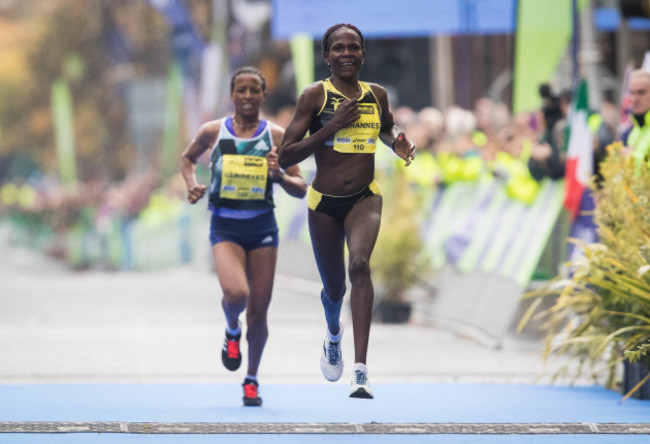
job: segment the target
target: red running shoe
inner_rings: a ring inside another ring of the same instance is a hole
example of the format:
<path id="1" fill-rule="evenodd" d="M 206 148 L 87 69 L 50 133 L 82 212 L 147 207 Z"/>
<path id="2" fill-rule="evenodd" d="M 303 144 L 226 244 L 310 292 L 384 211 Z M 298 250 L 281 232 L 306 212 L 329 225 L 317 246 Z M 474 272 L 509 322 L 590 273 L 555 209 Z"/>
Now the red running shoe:
<path id="1" fill-rule="evenodd" d="M 246 378 L 242 385 L 244 394 L 243 398 L 243 402 L 244 406 L 262 406 L 262 399 L 259 395 L 258 388 L 258 382 L 250 379 Z"/>
<path id="2" fill-rule="evenodd" d="M 240 346 L 241 332 L 237 335 L 230 335 L 226 330 L 226 333 L 222 350 L 222 360 L 223 364 L 228 370 L 233 371 L 237 370 L 240 367 L 242 358 L 240 350 Z"/>

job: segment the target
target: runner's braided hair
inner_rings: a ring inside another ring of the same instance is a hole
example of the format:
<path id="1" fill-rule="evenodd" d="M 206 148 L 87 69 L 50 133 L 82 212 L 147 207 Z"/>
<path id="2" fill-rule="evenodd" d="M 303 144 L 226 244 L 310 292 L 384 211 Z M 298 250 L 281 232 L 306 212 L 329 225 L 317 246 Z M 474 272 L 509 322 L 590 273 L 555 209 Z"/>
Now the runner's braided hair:
<path id="1" fill-rule="evenodd" d="M 236 77 L 242 74 L 251 74 L 255 75 L 259 77 L 261 83 L 262 91 L 266 92 L 266 80 L 264 76 L 260 70 L 254 67 L 250 66 L 239 67 L 232 75 L 230 88 L 231 94 L 234 90 L 234 88 Z"/>
<path id="2" fill-rule="evenodd" d="M 355 26 L 351 24 L 343 23 L 339 23 L 328 28 L 324 34 L 321 42 L 322 52 L 324 54 L 329 51 L 329 44 L 330 46 L 329 38 L 335 31 L 341 28 L 348 28 L 357 33 L 360 37 L 362 50 L 365 50 L 364 38 L 360 30 Z"/>

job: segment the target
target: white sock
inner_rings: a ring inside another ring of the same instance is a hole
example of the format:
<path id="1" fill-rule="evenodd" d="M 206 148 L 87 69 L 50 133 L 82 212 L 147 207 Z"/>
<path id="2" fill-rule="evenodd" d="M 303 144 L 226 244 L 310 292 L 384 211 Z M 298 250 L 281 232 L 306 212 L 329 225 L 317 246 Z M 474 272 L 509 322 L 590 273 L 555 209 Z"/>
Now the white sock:
<path id="1" fill-rule="evenodd" d="M 357 371 L 361 371 L 367 375 L 368 374 L 368 370 L 366 365 L 363 363 L 355 363 L 353 367 L 353 371 L 355 372 Z"/>
<path id="2" fill-rule="evenodd" d="M 249 375 L 247 374 L 245 378 L 246 379 L 253 381 L 258 382 L 256 374 L 255 376 Z"/>

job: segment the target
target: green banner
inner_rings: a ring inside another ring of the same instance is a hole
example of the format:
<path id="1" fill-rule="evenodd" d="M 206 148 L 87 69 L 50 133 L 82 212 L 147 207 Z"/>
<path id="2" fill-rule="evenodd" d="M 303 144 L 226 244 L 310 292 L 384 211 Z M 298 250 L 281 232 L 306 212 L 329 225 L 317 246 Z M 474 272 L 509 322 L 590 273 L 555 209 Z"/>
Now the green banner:
<path id="1" fill-rule="evenodd" d="M 167 84 L 166 100 L 161 162 L 161 178 L 166 181 L 173 176 L 179 169 L 180 155 L 179 151 L 180 135 L 181 113 L 183 90 L 183 83 L 182 74 L 180 68 L 177 64 L 172 64 L 169 69 Z"/>
<path id="2" fill-rule="evenodd" d="M 551 81 L 559 63 L 568 46 L 572 32 L 572 23 L 571 0 L 519 0 L 518 5 L 514 66 L 513 113 L 535 110 L 541 106 L 542 100 L 538 92 L 539 85 Z"/>
<path id="3" fill-rule="evenodd" d="M 313 41 L 311 36 L 307 34 L 296 34 L 291 39 L 290 43 L 291 47 L 292 59 L 294 67 L 296 87 L 296 96 L 300 95 L 304 88 L 314 81 L 314 54 Z"/>
<path id="4" fill-rule="evenodd" d="M 76 164 L 74 140 L 74 116 L 72 95 L 69 86 L 65 80 L 61 79 L 57 79 L 53 84 L 51 88 L 51 108 L 56 144 L 60 178 L 62 184 L 70 184 L 75 183 L 77 179 L 76 172 Z"/>

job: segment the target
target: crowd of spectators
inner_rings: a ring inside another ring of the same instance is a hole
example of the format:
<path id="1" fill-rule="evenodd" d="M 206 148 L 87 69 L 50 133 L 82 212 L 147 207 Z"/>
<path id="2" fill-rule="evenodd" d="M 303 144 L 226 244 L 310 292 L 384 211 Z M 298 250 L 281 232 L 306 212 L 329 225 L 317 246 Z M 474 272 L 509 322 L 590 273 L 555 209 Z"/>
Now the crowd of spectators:
<path id="1" fill-rule="evenodd" d="M 420 151 L 427 151 L 438 158 L 452 155 L 462 159 L 478 157 L 486 170 L 494 174 L 500 174 L 498 167 L 499 158 L 505 155 L 526 164 L 531 177 L 539 181 L 546 177 L 557 179 L 564 177 L 564 166 L 566 147 L 567 120 L 571 97 L 569 93 L 563 92 L 551 101 L 546 101 L 539 110 L 512 115 L 505 104 L 486 98 L 479 99 L 472 111 L 453 106 L 443 111 L 430 107 L 417 112 L 406 107 L 399 108 L 395 114 L 399 122 L 414 139 Z M 600 111 L 591 114 L 597 117 L 593 133 L 594 152 L 599 151 L 614 140 L 619 117 L 617 106 L 607 102 Z"/>
<path id="2" fill-rule="evenodd" d="M 443 110 L 432 107 L 415 110 L 407 106 L 401 106 L 394 110 L 395 121 L 414 142 L 418 150 L 418 159 L 410 168 L 410 175 L 414 182 L 427 186 L 443 186 L 460 181 L 478 181 L 485 177 L 496 177 L 509 184 L 508 193 L 513 198 L 528 202 L 535 198 L 538 183 L 545 178 L 558 179 L 564 177 L 567 116 L 571 96 L 566 93 L 554 94 L 545 86 L 539 89 L 545 103 L 538 110 L 513 115 L 505 104 L 485 97 L 478 100 L 472 110 L 452 106 Z M 0 184 L 0 216 L 9 214 L 45 226 L 55 233 L 63 233 L 83 219 L 83 223 L 96 228 L 112 218 L 133 219 L 149 205 L 152 192 L 162 193 L 172 199 L 179 197 L 178 177 L 163 183 L 157 171 L 144 171 L 132 175 L 121 181 L 112 183 L 94 177 L 74 186 L 65 186 L 41 177 L 20 181 L 11 181 Z M 593 128 L 595 164 L 602 158 L 605 146 L 613 141 L 619 119 L 619 108 L 607 102 L 598 113 L 597 126 Z M 293 114 L 293 107 L 285 106 L 266 118 L 285 126 Z"/>

